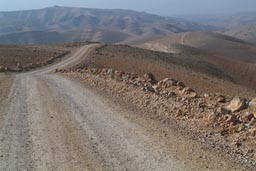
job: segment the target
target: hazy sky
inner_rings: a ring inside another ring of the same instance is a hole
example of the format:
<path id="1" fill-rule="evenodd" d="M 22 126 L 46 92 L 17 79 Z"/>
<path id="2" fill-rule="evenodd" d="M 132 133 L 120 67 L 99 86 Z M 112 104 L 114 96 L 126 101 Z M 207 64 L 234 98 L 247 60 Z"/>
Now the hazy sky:
<path id="1" fill-rule="evenodd" d="M 108 8 L 113 9 L 117 8 L 126 9 L 131 9 L 139 11 L 143 11 L 163 15 L 186 14 L 193 14 L 216 13 L 232 13 L 246 11 L 256 11 L 256 0 L 0 0 L 0 11 L 7 11 L 29 9 L 33 9 L 46 7 L 55 5 L 66 6 L 80 7 L 97 8 Z"/>

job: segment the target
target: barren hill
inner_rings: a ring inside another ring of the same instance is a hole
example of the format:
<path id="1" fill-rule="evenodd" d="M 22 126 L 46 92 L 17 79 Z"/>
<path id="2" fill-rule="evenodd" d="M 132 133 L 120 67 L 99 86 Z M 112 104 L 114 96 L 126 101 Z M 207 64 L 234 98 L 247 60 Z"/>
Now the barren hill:
<path id="1" fill-rule="evenodd" d="M 141 46 L 145 48 L 159 51 L 176 53 L 188 55 L 191 60 L 197 60 L 203 62 L 207 62 L 222 70 L 223 71 L 232 78 L 235 82 L 243 84 L 248 86 L 255 87 L 256 83 L 256 77 L 255 75 L 256 69 L 255 65 L 256 61 L 256 47 L 252 44 L 248 43 L 236 38 L 215 33 L 203 33 L 199 32 L 193 33 L 188 32 L 188 33 L 174 35 L 157 41 L 152 41 Z"/>
<path id="2" fill-rule="evenodd" d="M 255 25 L 251 25 L 249 26 L 243 26 L 230 29 L 227 30 L 223 32 L 225 34 L 245 40 L 249 42 L 256 43 L 256 27 Z"/>
<path id="3" fill-rule="evenodd" d="M 141 39 L 151 40 L 157 37 L 162 37 L 169 34 L 190 31 L 202 31 L 211 30 L 211 27 L 197 24 L 181 19 L 160 16 L 141 12 L 137 12 L 129 10 L 117 10 L 95 9 L 62 7 L 56 6 L 43 9 L 23 11 L 5 12 L 0 12 L 0 43 L 38 43 L 54 43 L 62 41 L 79 41 L 92 40 L 96 39 L 105 43 L 112 43 L 124 41 L 129 37 L 135 43 L 136 39 L 143 40 Z M 41 34 L 43 34 L 50 38 L 43 40 L 41 38 Z"/>

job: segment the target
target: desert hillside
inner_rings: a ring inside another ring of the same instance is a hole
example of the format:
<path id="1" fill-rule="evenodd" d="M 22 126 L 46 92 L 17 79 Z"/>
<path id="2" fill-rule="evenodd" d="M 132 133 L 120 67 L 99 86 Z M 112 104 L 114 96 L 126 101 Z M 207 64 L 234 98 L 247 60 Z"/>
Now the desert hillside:
<path id="1" fill-rule="evenodd" d="M 184 54 L 159 52 L 123 45 L 106 45 L 98 48 L 94 51 L 81 63 L 77 67 L 81 68 L 86 67 L 107 68 L 111 68 L 127 72 L 130 72 L 142 75 L 149 72 L 154 74 L 157 80 L 169 77 L 178 79 L 199 92 L 203 92 L 220 93 L 233 95 L 237 94 L 238 91 L 242 96 L 251 97 L 255 94 L 255 90 L 253 90 L 247 86 L 238 86 L 234 77 L 225 70 L 216 64 L 210 61 L 204 60 L 202 55 L 201 58 L 197 58 L 198 55 L 193 56 Z"/>
<path id="2" fill-rule="evenodd" d="M 256 55 L 256 46 L 252 44 L 239 39 L 224 35 L 215 33 L 188 32 L 188 33 L 179 34 L 172 36 L 159 40 L 146 43 L 140 46 L 148 49 L 166 52 L 176 53 L 180 54 L 184 54 L 188 56 L 192 60 L 197 60 L 203 62 L 207 62 L 213 65 L 218 68 L 231 77 L 233 81 L 253 88 L 256 84 L 256 78 L 255 74 L 256 70 L 255 66 L 256 60 L 255 53 Z"/>
<path id="3" fill-rule="evenodd" d="M 223 31 L 224 34 L 239 38 L 243 40 L 245 40 L 249 42 L 251 42 L 255 44 L 256 44 L 256 27 L 255 25 L 252 25 L 248 26 L 242 26 L 230 29 L 228 29 L 225 31 Z"/>

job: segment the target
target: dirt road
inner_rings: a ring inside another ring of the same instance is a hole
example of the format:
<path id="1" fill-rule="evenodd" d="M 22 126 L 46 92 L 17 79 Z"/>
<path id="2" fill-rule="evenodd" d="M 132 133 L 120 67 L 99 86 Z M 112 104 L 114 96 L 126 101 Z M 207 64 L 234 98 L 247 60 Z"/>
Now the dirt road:
<path id="1" fill-rule="evenodd" d="M 169 129 L 168 136 L 162 136 L 161 129 L 157 126 L 139 118 L 134 119 L 130 118 L 131 111 L 115 104 L 114 103 L 82 85 L 60 76 L 48 73 L 57 68 L 69 66 L 75 64 L 83 59 L 95 45 L 90 45 L 82 48 L 71 58 L 53 66 L 33 72 L 14 76 L 13 82 L 8 99 L 9 103 L 1 113 L 3 120 L 0 125 L 0 171 L 57 171 L 81 171 L 91 170 L 102 171 L 109 171 L 116 170 L 121 171 L 130 170 L 134 171 L 143 170 L 175 171 L 182 170 L 241 170 L 241 168 L 234 165 L 224 158 L 212 151 L 203 149 L 200 144 L 179 136 L 173 131 Z"/>

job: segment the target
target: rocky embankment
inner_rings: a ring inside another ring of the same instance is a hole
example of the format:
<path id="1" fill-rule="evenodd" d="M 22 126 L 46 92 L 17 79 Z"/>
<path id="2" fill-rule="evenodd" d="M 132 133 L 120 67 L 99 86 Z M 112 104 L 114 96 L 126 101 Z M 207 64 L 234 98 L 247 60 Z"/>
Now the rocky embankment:
<path id="1" fill-rule="evenodd" d="M 208 143 L 211 148 L 225 149 L 234 158 L 245 163 L 255 165 L 256 163 L 256 98 L 252 99 L 245 99 L 241 97 L 231 97 L 218 94 L 199 94 L 181 82 L 172 78 L 167 78 L 159 81 L 155 80 L 154 75 L 147 73 L 142 78 L 133 73 L 126 73 L 112 69 L 107 69 L 85 68 L 86 69 L 55 70 L 72 79 L 78 79 L 93 87 L 107 92 L 130 103 L 143 110 L 145 116 L 162 121 L 164 125 L 169 123 L 167 122 L 174 119 L 185 129 L 193 133 L 194 137 L 204 143 Z"/>

